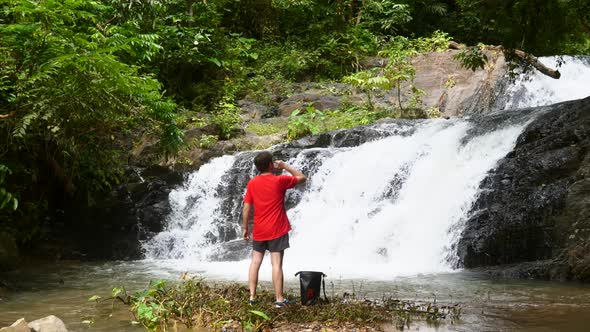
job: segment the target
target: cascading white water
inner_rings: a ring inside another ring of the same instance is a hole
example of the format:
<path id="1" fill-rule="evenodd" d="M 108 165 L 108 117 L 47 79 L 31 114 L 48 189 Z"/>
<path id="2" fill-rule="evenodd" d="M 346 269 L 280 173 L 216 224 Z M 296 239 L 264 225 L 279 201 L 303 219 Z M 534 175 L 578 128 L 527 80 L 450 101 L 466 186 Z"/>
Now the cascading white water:
<path id="1" fill-rule="evenodd" d="M 590 57 L 586 56 L 579 56 L 575 57 L 569 56 L 552 56 L 538 58 L 542 63 L 549 67 L 558 69 L 561 74 L 561 78 L 556 80 L 535 70 L 519 75 L 513 84 L 509 87 L 507 92 L 510 98 L 506 104 L 504 109 L 512 109 L 530 107 L 543 106 L 565 101 L 583 98 L 590 96 L 590 85 L 588 81 L 590 74 Z"/>
<path id="2" fill-rule="evenodd" d="M 183 258 L 194 260 L 205 260 L 211 249 L 209 238 L 219 236 L 218 228 L 215 222 L 219 219 L 220 205 L 222 198 L 218 196 L 217 189 L 222 184 L 222 177 L 230 168 L 236 158 L 230 155 L 214 159 L 209 163 L 201 167 L 199 171 L 191 174 L 185 186 L 171 192 L 169 198 L 173 213 L 169 216 L 166 230 L 156 235 L 144 248 L 148 257 Z"/>
<path id="3" fill-rule="evenodd" d="M 447 258 L 453 254 L 450 248 L 462 229 L 461 225 L 477 195 L 479 185 L 491 168 L 512 149 L 525 124 L 515 125 L 472 137 L 467 133 L 473 125 L 469 120 L 429 120 L 417 125 L 413 134 L 392 136 L 351 148 L 315 148 L 314 160 L 320 164 L 309 180 L 295 207 L 287 211 L 293 227 L 290 249 L 286 253 L 285 272 L 289 274 L 301 270 L 319 270 L 345 278 L 362 277 L 380 279 L 401 275 L 450 271 L 452 263 Z M 148 259 L 157 259 L 164 266 L 180 270 L 199 271 L 211 276 L 238 279 L 246 279 L 248 261 L 230 262 L 208 262 L 208 255 L 219 246 L 209 241 L 220 221 L 220 202 L 224 199 L 240 200 L 243 189 L 232 198 L 216 196 L 217 188 L 222 182 L 223 173 L 234 167 L 235 157 L 223 157 L 214 160 L 191 176 L 189 185 L 171 194 L 170 199 L 175 209 L 167 229 L 145 245 Z M 289 162 L 301 168 L 311 162 L 303 152 Z M 270 279 L 269 264 L 263 264 L 262 279 Z M 240 219 L 227 221 L 239 228 Z M 189 201 L 195 204 L 188 209 Z"/>

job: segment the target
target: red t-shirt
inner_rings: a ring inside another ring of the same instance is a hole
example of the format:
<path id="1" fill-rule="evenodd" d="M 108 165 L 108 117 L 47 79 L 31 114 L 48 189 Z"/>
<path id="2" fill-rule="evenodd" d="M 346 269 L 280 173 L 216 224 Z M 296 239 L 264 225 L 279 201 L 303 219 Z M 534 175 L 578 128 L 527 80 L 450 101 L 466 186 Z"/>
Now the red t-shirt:
<path id="1" fill-rule="evenodd" d="M 256 241 L 266 241 L 278 238 L 288 233 L 291 229 L 284 205 L 284 199 L 286 190 L 294 187 L 297 183 L 297 178 L 293 176 L 277 176 L 269 174 L 267 175 L 260 175 L 253 178 L 248 182 L 246 193 L 243 201 L 253 205 L 254 209 L 254 224 L 252 238 Z"/>

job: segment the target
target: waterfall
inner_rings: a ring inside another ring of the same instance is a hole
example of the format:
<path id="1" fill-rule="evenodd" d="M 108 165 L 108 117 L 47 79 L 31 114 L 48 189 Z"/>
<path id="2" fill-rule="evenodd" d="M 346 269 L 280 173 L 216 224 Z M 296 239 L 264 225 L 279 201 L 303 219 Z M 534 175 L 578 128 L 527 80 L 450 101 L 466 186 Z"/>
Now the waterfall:
<path id="1" fill-rule="evenodd" d="M 590 84 L 588 84 L 588 77 L 590 77 L 590 56 L 552 56 L 538 58 L 541 62 L 549 67 L 558 69 L 561 74 L 561 78 L 557 80 L 543 74 L 535 70 L 528 71 L 517 76 L 515 80 L 507 90 L 508 100 L 503 108 L 508 109 L 513 109 L 529 107 L 543 106 L 565 101 L 579 99 L 590 96 Z"/>
<path id="2" fill-rule="evenodd" d="M 527 116 L 493 124 L 489 130 L 475 120 L 465 119 L 415 121 L 409 125 L 394 121 L 368 126 L 367 130 L 382 132 L 381 137 L 355 147 L 317 147 L 294 152 L 282 146 L 274 147 L 276 153 L 290 156 L 288 162 L 308 174 L 308 183 L 288 193 L 286 204 L 293 229 L 291 235 L 291 247 L 286 253 L 285 270 L 287 274 L 301 270 L 318 270 L 345 278 L 365 277 L 378 279 L 410 274 L 446 272 L 453 268 L 454 246 L 478 192 L 479 185 L 491 168 L 514 147 L 517 137 L 531 117 Z M 241 201 L 248 179 L 255 174 L 252 164 L 255 151 L 215 159 L 190 176 L 185 186 L 171 193 L 170 201 L 174 211 L 170 216 L 166 230 L 144 244 L 147 258 L 169 268 L 196 271 L 219 277 L 242 279 L 247 277 L 248 245 L 240 238 L 240 217 Z M 269 264 L 263 264 L 262 279 L 270 279 Z"/>

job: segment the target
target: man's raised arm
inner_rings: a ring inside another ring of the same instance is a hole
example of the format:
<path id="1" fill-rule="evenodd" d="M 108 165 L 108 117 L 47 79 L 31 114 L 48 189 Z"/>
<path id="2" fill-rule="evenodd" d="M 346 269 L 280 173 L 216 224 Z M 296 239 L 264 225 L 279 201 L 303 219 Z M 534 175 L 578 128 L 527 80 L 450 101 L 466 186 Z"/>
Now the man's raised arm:
<path id="1" fill-rule="evenodd" d="M 300 184 L 305 183 L 307 179 L 305 175 L 300 171 L 294 168 L 288 164 L 282 161 L 276 161 L 277 165 L 279 169 L 283 169 L 290 173 L 293 176 L 297 178 L 297 183 Z"/>

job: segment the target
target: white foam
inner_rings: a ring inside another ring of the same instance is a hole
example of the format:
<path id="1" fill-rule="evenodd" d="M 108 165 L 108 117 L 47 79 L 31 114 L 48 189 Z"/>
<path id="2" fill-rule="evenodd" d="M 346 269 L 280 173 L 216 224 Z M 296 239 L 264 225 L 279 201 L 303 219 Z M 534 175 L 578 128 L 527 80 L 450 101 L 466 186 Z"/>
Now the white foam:
<path id="1" fill-rule="evenodd" d="M 543 106 L 565 101 L 583 98 L 590 96 L 590 85 L 588 82 L 590 75 L 590 58 L 566 56 L 558 57 L 557 56 L 538 58 L 542 63 L 551 68 L 557 68 L 561 74 L 561 79 L 554 79 L 535 70 L 529 73 L 520 75 L 508 90 L 508 94 L 513 97 L 508 101 L 505 108 L 510 109 L 530 107 Z M 565 62 L 559 68 L 560 58 Z"/>

